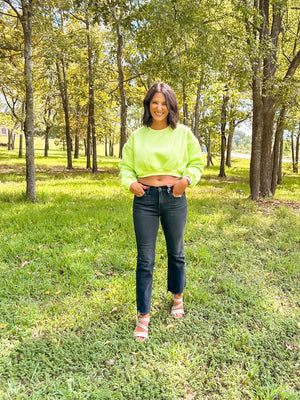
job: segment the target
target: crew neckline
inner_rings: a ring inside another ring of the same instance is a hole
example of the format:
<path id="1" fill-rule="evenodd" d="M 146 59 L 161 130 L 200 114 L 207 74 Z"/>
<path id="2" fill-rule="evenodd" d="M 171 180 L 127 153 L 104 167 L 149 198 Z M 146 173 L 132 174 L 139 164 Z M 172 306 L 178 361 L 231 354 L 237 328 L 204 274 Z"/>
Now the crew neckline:
<path id="1" fill-rule="evenodd" d="M 154 129 L 150 127 L 147 128 L 152 132 L 155 132 L 160 133 L 164 132 L 170 129 L 172 130 L 172 129 L 169 124 L 167 127 L 159 130 Z"/>

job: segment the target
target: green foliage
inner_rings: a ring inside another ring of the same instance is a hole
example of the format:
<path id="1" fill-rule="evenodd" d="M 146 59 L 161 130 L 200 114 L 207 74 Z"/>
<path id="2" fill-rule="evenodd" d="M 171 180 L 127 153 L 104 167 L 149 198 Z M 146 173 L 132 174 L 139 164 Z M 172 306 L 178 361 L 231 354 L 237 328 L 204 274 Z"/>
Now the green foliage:
<path id="1" fill-rule="evenodd" d="M 37 148 L 37 195 L 40 201 L 35 204 L 27 202 L 23 194 L 25 186 L 24 160 L 18 160 L 13 153 L 0 149 L 0 206 L 1 210 L 0 249 L 0 399 L 134 399 L 169 400 L 194 398 L 219 400 L 295 400 L 300 389 L 297 368 L 297 347 L 300 317 L 298 304 L 300 255 L 299 248 L 299 187 L 296 176 L 287 174 L 275 200 L 255 203 L 248 200 L 249 160 L 234 160 L 228 179 L 217 179 L 218 167 L 207 169 L 200 184 L 188 191 L 189 215 L 185 238 L 187 270 L 187 286 L 184 299 L 186 315 L 183 320 L 175 321 L 170 317 L 171 297 L 166 291 L 166 266 L 167 258 L 162 231 L 159 231 L 151 317 L 148 342 L 143 344 L 132 339 L 135 322 L 135 261 L 136 253 L 131 211 L 131 195 L 120 192 L 117 159 L 101 157 L 101 172 L 97 174 L 83 173 L 84 159 L 74 160 L 74 171 L 64 170 L 65 160 L 60 151 L 52 149 L 47 163 L 41 156 L 42 151 Z"/>

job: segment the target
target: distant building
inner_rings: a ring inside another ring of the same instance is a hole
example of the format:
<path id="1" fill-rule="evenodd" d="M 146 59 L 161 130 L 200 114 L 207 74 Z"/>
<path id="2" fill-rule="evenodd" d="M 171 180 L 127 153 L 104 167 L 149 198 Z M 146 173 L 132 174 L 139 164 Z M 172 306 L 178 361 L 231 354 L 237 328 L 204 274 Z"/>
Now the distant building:
<path id="1" fill-rule="evenodd" d="M 0 125 L 0 136 L 7 136 L 8 132 L 8 128 L 4 127 L 6 126 Z"/>

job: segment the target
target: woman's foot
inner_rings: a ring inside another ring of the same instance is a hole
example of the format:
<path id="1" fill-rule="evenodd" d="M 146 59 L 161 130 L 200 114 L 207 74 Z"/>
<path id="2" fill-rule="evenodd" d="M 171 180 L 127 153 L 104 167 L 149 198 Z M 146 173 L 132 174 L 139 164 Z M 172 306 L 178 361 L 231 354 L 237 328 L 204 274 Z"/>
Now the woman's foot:
<path id="1" fill-rule="evenodd" d="M 134 332 L 134 336 L 139 340 L 143 342 L 144 341 L 148 338 L 148 325 L 150 320 L 149 315 L 150 314 L 146 314 L 144 315 L 139 315 L 137 324 Z"/>
<path id="2" fill-rule="evenodd" d="M 171 311 L 171 315 L 175 318 L 180 318 L 184 315 L 183 300 L 183 294 L 178 294 L 180 295 L 173 295 L 173 305 Z"/>

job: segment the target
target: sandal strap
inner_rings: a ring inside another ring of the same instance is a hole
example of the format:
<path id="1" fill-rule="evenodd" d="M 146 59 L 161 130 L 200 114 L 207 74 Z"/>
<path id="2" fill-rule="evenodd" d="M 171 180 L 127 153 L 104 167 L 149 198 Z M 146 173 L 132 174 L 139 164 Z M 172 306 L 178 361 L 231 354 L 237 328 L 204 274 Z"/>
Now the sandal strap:
<path id="1" fill-rule="evenodd" d="M 150 318 L 146 318 L 140 317 L 139 316 L 138 321 L 149 322 L 150 320 Z"/>
<path id="2" fill-rule="evenodd" d="M 183 297 L 179 298 L 176 298 L 173 294 L 173 301 L 180 302 L 178 301 L 183 301 Z"/>
<path id="3" fill-rule="evenodd" d="M 181 307 L 183 303 L 178 304 L 180 305 L 172 306 L 172 310 L 177 310 L 182 308 L 179 307 Z"/>
<path id="4" fill-rule="evenodd" d="M 134 336 L 137 337 L 148 338 L 148 332 L 134 332 Z"/>
<path id="5" fill-rule="evenodd" d="M 182 309 L 177 309 L 172 307 L 171 312 L 172 316 L 174 314 L 184 314 L 184 310 Z"/>
<path id="6" fill-rule="evenodd" d="M 145 332 L 148 332 L 148 327 L 144 325 L 139 322 L 137 322 L 136 326 L 137 326 L 145 330 Z"/>

